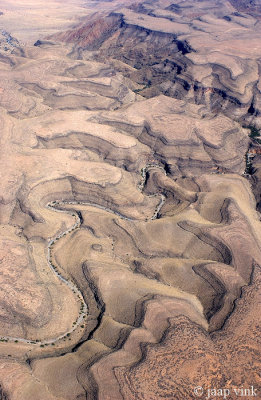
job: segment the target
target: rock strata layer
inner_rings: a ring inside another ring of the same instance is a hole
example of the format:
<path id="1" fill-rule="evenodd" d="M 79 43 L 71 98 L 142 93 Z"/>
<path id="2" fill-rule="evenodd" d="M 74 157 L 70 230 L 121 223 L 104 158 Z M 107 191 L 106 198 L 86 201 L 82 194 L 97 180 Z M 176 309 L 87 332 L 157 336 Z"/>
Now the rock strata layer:
<path id="1" fill-rule="evenodd" d="M 112 2 L 50 1 L 50 9 L 41 1 L 18 0 L 5 2 L 1 16 L 0 57 L 1 192 L 0 197 L 0 398 L 11 400 L 119 400 L 194 399 L 194 386 L 200 386 L 207 397 L 209 388 L 230 388 L 231 399 L 237 399 L 233 388 L 252 388 L 260 392 L 260 353 L 258 304 L 260 300 L 261 231 L 260 218 L 260 145 L 258 136 L 260 123 L 260 60 L 258 7 L 253 3 L 250 11 L 242 10 L 243 1 L 236 7 L 232 1 L 184 1 Z M 26 12 L 20 25 L 14 25 L 22 16 Z"/>

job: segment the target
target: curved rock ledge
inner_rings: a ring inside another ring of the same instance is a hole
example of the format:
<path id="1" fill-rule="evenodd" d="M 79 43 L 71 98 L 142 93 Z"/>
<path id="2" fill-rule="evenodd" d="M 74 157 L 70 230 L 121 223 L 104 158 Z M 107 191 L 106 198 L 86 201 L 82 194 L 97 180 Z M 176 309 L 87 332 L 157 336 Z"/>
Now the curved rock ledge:
<path id="1" fill-rule="evenodd" d="M 115 0 L 101 3 L 72 1 L 64 3 L 51 0 L 49 9 L 39 2 L 29 4 L 26 0 L 9 1 L 4 6 L 1 22 L 6 32 L 0 35 L 0 118 L 1 141 L 0 252 L 0 397 L 16 400 L 74 400 L 189 399 L 194 397 L 193 387 L 200 384 L 207 395 L 208 387 L 257 387 L 260 367 L 258 298 L 260 290 L 261 245 L 260 216 L 256 209 L 259 196 L 260 54 L 260 23 L 257 13 L 238 11 L 230 2 L 178 0 L 173 4 L 169 1 L 137 2 Z"/>

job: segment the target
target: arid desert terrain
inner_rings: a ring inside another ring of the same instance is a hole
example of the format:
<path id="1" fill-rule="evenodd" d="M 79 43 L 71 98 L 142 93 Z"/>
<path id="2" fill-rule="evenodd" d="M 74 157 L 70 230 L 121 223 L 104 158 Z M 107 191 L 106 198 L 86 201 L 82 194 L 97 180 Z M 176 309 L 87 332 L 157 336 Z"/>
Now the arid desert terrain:
<path id="1" fill-rule="evenodd" d="M 0 400 L 120 400 L 261 399 L 261 317 L 260 310 L 261 280 L 261 0 L 108 0 L 1 0 L 0 5 L 0 175 Z"/>

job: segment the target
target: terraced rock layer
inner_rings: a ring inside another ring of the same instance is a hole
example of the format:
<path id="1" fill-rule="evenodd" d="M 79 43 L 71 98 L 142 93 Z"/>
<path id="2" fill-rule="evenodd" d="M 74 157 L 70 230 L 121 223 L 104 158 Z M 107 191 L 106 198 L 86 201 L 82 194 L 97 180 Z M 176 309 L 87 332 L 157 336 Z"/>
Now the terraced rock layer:
<path id="1" fill-rule="evenodd" d="M 239 17 L 229 2 L 199 2 L 196 10 L 194 2 L 146 2 L 136 5 L 118 2 L 88 3 L 51 1 L 49 12 L 44 2 L 31 3 L 26 0 L 4 3 L 2 24 L 18 46 L 16 51 L 0 49 L 1 196 L 0 201 L 0 397 L 12 400 L 68 400 L 193 399 L 195 385 L 201 385 L 206 394 L 209 387 L 251 387 L 260 390 L 260 355 L 258 306 L 260 289 L 260 220 L 245 163 L 251 156 L 249 129 L 242 127 L 241 118 L 259 125 L 258 107 L 259 51 L 258 46 L 250 53 L 246 44 L 236 56 L 237 34 L 251 38 L 254 47 L 259 27 L 258 22 L 248 15 Z M 257 172 L 251 179 L 259 179 L 258 144 L 252 164 Z M 26 22 L 12 28 L 12 21 L 19 19 L 26 8 Z M 61 31 L 53 36 L 55 14 Z M 76 17 L 85 13 L 79 28 L 75 26 Z"/>
<path id="2" fill-rule="evenodd" d="M 257 5 L 246 6 L 217 0 L 212 2 L 178 1 L 173 5 L 170 1 L 160 2 L 147 2 L 118 10 L 110 15 L 95 15 L 90 19 L 81 23 L 79 27 L 51 36 L 52 39 L 74 44 L 72 56 L 78 58 L 87 58 L 90 50 L 99 50 L 95 54 L 98 60 L 109 61 L 114 67 L 139 85 L 135 90 L 141 95 L 148 98 L 161 94 L 203 105 L 215 113 L 221 113 L 245 123 L 254 123 L 260 127 L 260 91 L 259 84 L 260 54 L 259 49 L 260 27 L 259 14 L 239 14 L 237 9 L 249 11 L 259 9 Z"/>

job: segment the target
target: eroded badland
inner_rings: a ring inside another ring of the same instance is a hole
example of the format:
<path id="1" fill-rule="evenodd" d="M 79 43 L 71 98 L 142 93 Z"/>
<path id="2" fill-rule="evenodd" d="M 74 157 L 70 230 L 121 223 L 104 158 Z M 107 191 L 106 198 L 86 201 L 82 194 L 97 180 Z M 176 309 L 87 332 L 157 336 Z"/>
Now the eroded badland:
<path id="1" fill-rule="evenodd" d="M 261 1 L 178 0 L 114 1 L 54 0 L 2 0 L 0 6 L 0 119 L 1 132 L 0 257 L 0 398 L 7 400 L 157 400 L 164 399 L 187 400 L 195 398 L 194 388 L 200 386 L 205 397 L 210 390 L 230 390 L 230 399 L 238 399 L 235 389 L 254 387 L 260 397 L 260 345 L 261 225 L 260 221 L 261 149 L 259 134 L 261 126 Z"/>

